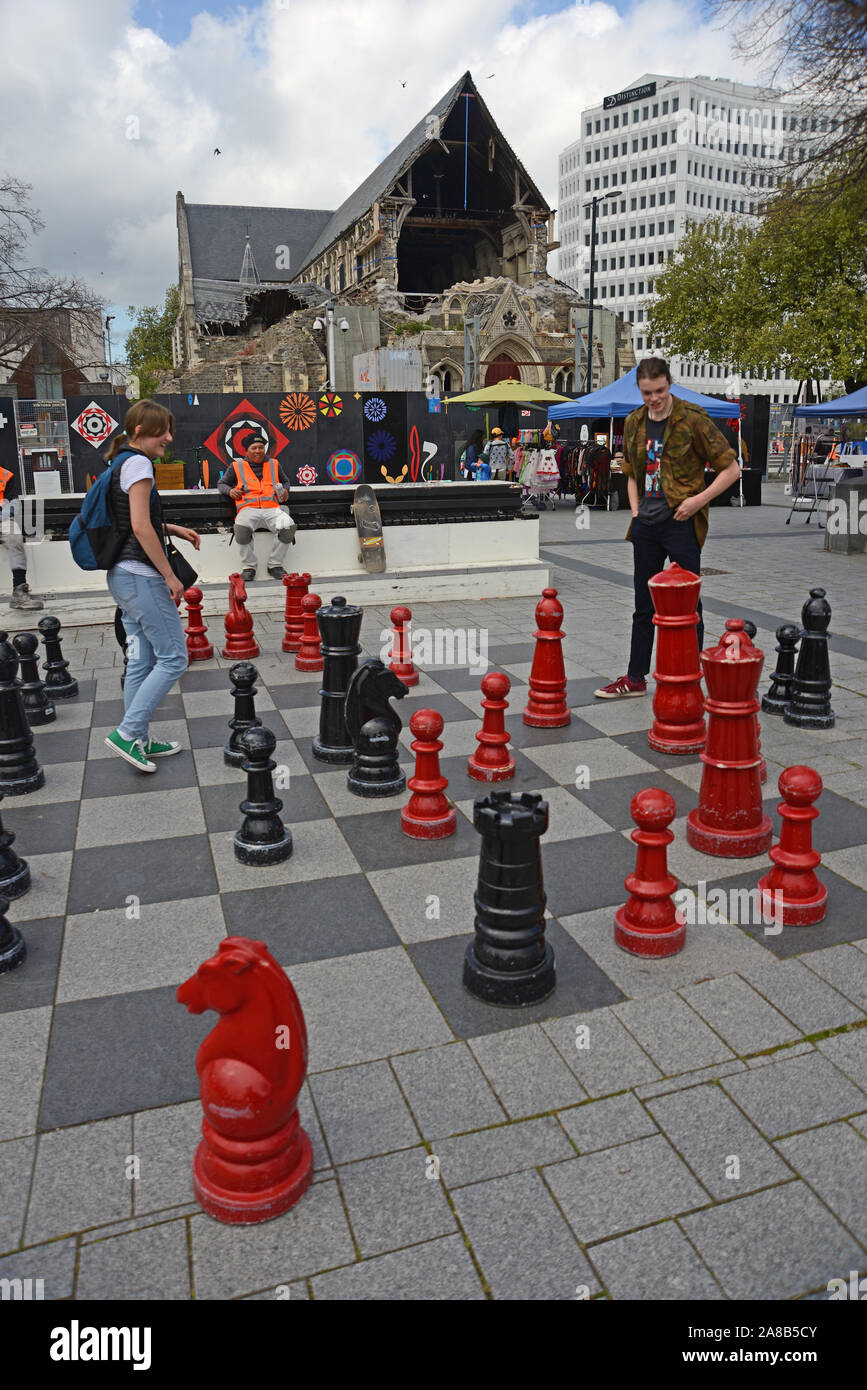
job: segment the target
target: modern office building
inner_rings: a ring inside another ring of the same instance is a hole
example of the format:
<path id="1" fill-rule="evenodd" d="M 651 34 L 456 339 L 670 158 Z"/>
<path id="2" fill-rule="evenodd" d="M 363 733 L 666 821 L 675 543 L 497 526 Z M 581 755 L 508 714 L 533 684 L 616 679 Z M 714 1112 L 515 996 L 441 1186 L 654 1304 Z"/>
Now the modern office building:
<path id="1" fill-rule="evenodd" d="M 702 76 L 687 79 L 646 72 L 634 84 L 582 112 L 579 138 L 565 148 L 559 158 L 559 200 L 560 280 L 587 295 L 590 287 L 591 198 L 598 198 L 594 302 L 615 311 L 631 325 L 637 357 L 653 351 L 647 332 L 648 300 L 653 294 L 655 277 L 673 255 L 690 222 L 721 214 L 746 219 L 756 215 L 766 193 L 774 191 L 785 165 L 826 121 L 801 114 L 793 101 L 770 89 Z M 722 394 L 731 364 L 671 359 L 673 376 L 698 390 Z M 781 403 L 793 399 L 799 384 L 778 371 L 763 379 L 748 380 L 744 385 Z"/>

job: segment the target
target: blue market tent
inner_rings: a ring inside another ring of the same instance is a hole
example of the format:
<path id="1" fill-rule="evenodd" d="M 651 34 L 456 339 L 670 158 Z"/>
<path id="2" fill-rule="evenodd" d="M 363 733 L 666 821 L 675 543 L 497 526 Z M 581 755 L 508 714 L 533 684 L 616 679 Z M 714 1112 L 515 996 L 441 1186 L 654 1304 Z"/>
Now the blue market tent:
<path id="1" fill-rule="evenodd" d="M 552 406 L 548 412 L 548 419 L 557 422 L 570 419 L 581 419 L 624 418 L 644 403 L 636 382 L 637 368 L 633 368 L 627 375 L 617 381 L 575 401 Z M 677 383 L 672 383 L 672 394 L 701 407 L 714 419 L 737 418 L 739 410 L 738 402 L 721 400 L 697 393 Z"/>
<path id="2" fill-rule="evenodd" d="M 797 406 L 794 413 L 796 417 L 817 418 L 842 417 L 867 416 L 867 386 L 852 393 L 832 401 L 809 405 Z"/>

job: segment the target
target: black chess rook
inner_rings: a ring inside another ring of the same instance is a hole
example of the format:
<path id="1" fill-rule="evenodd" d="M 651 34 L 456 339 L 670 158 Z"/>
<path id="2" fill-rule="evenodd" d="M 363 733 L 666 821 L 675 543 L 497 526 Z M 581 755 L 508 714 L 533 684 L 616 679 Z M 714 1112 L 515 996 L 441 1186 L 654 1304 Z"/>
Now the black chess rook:
<path id="1" fill-rule="evenodd" d="M 69 662 L 63 658 L 59 633 L 62 624 L 55 616 L 47 616 L 38 621 L 37 626 L 43 638 L 46 659 L 43 665 L 45 676 L 45 685 L 51 699 L 73 699 L 79 694 L 78 682 L 69 673 Z"/>
<path id="2" fill-rule="evenodd" d="M 22 694 L 26 716 L 31 727 L 56 721 L 56 709 L 47 692 L 38 670 L 38 656 L 39 640 L 37 635 L 31 632 L 17 634 L 11 642 L 20 660 L 20 678 L 22 685 Z"/>
<path id="3" fill-rule="evenodd" d="M 12 796 L 23 795 L 36 790 L 45 784 L 44 772 L 37 762 L 33 737 L 25 712 L 21 682 L 17 679 L 18 659 L 6 632 L 0 632 L 0 793 Z"/>
<path id="4" fill-rule="evenodd" d="M 401 794 L 406 788 L 406 774 L 399 768 L 397 747 L 402 722 L 389 702 L 391 698 L 404 698 L 409 689 L 380 659 L 370 659 L 362 664 L 351 677 L 345 703 L 345 722 L 354 744 L 355 757 L 347 775 L 347 786 L 351 792 L 362 797 L 382 797 Z"/>
<path id="5" fill-rule="evenodd" d="M 830 673 L 827 629 L 831 618 L 831 610 L 823 588 L 813 588 L 802 610 L 803 627 L 795 672 L 791 685 L 791 698 L 783 716 L 785 722 L 796 727 L 827 729 L 834 727 L 835 717 L 830 701 L 832 681 Z"/>
<path id="6" fill-rule="evenodd" d="M 14 833 L 5 829 L 0 818 L 0 894 L 9 899 L 15 899 L 27 893 L 31 886 L 31 875 L 28 863 L 20 857 L 12 847 L 16 838 Z"/>
<path id="7" fill-rule="evenodd" d="M 784 624 L 776 629 L 777 647 L 776 646 L 777 659 L 776 668 L 771 676 L 771 683 L 767 693 L 762 698 L 761 707 L 764 712 L 779 715 L 783 715 L 791 700 L 791 687 L 794 674 L 796 650 L 801 634 L 800 628 L 794 624 Z"/>
<path id="8" fill-rule="evenodd" d="M 253 727 L 244 733 L 242 743 L 246 755 L 243 767 L 248 779 L 247 798 L 239 805 L 244 817 L 241 828 L 234 838 L 234 854 L 239 862 L 253 867 L 279 864 L 291 857 L 293 850 L 292 834 L 279 817 L 284 802 L 274 794 L 273 773 L 276 765 L 271 756 L 276 746 L 276 738 L 270 730 L 264 727 Z"/>
<path id="9" fill-rule="evenodd" d="M 224 761 L 227 765 L 239 768 L 243 766 L 246 756 L 243 741 L 245 733 L 252 728 L 261 727 L 262 721 L 255 713 L 255 699 L 257 688 L 255 683 L 258 679 L 257 669 L 249 662 L 243 661 L 233 664 L 229 673 L 232 684 L 231 694 L 234 699 L 234 717 L 228 721 L 229 727 L 232 731 L 224 747 Z"/>
<path id="10" fill-rule="evenodd" d="M 548 804 L 536 793 L 525 792 L 518 796 L 509 791 L 493 791 L 474 802 L 474 826 L 482 837 L 477 891 L 475 895 L 475 937 L 466 950 L 462 984 L 477 998 L 489 1004 L 514 1007 L 535 1003 L 548 997 L 556 986 L 554 953 L 545 936 L 545 897 L 539 838 L 548 829 Z"/>
<path id="11" fill-rule="evenodd" d="M 338 596 L 330 604 L 319 609 L 317 616 L 324 660 L 322 680 L 319 735 L 313 739 L 312 752 L 317 759 L 331 764 L 352 764 L 355 754 L 354 744 L 345 720 L 345 703 L 350 681 L 357 667 L 357 661 L 361 648 L 358 641 L 364 612 L 360 607 L 348 604 L 344 597 Z"/>
<path id="12" fill-rule="evenodd" d="M 6 897 L 0 895 L 0 974 L 7 972 L 18 966 L 24 961 L 26 954 L 26 945 L 20 931 L 9 923 L 6 914 L 10 904 Z"/>

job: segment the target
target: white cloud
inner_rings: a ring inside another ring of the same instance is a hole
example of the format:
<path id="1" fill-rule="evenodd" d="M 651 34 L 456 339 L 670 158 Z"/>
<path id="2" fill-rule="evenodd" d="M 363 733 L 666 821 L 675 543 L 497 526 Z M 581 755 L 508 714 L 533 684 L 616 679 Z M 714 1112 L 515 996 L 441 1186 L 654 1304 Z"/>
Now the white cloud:
<path id="1" fill-rule="evenodd" d="M 34 184 L 33 198 L 47 225 L 37 247 L 39 259 L 54 270 L 82 275 L 122 314 L 129 303 L 158 302 L 178 271 L 173 199 L 178 188 L 192 201 L 335 208 L 467 68 L 471 70 L 495 119 L 552 206 L 557 205 L 557 154 L 579 134 L 579 111 L 649 71 L 751 78 L 730 56 L 730 38 L 707 27 L 689 0 L 645 0 L 623 16 L 611 3 L 580 4 L 514 21 L 527 8 L 477 0 L 342 0 L 270 0 L 226 18 L 197 14 L 186 41 L 174 47 L 132 21 L 132 0 L 41 0 L 0 10 L 0 48 L 29 59 L 6 64 L 2 166 Z"/>

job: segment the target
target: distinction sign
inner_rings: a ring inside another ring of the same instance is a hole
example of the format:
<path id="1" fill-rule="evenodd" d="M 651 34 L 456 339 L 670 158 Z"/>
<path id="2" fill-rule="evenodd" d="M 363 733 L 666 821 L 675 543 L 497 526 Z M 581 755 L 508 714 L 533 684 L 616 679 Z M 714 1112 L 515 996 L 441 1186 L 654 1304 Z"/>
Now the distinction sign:
<path id="1" fill-rule="evenodd" d="M 618 106 L 656 94 L 656 82 L 652 82 L 623 91 L 603 98 L 603 109 L 608 109 Z"/>

